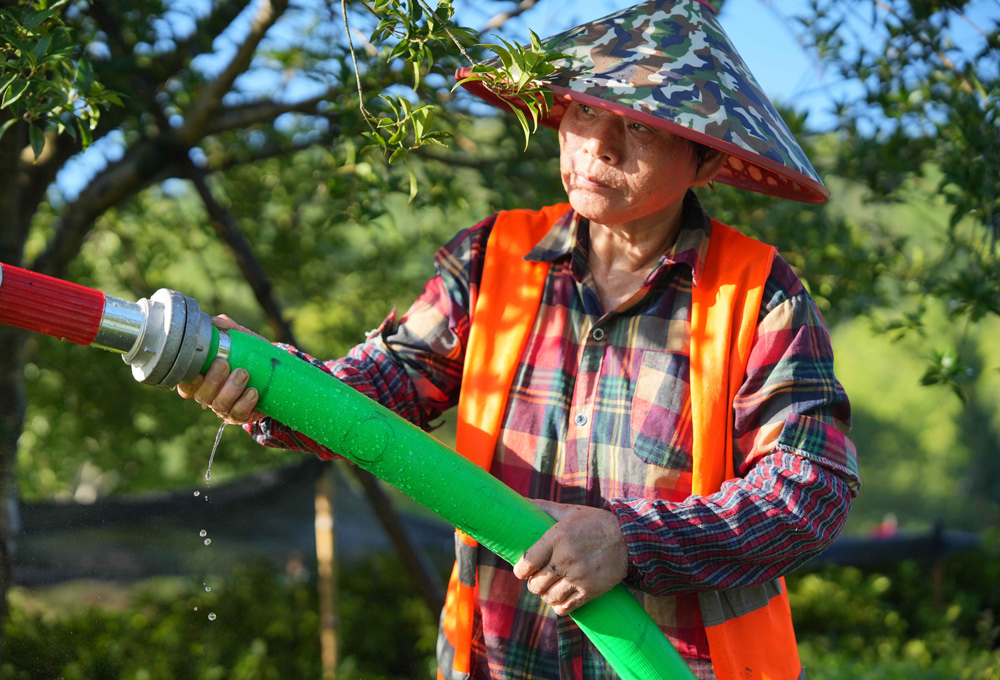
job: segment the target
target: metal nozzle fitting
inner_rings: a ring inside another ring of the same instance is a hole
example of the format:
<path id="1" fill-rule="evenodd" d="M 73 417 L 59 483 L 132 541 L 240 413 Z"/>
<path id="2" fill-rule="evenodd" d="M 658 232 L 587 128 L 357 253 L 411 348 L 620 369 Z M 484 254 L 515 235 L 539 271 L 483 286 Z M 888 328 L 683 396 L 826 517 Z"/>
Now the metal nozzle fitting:
<path id="1" fill-rule="evenodd" d="M 212 324 L 209 316 L 201 310 L 196 300 L 167 289 L 160 289 L 149 298 L 143 298 L 133 305 L 129 302 L 124 305 L 107 304 L 95 344 L 124 352 L 123 360 L 132 367 L 133 377 L 139 382 L 168 388 L 191 380 L 198 375 L 207 357 L 212 342 Z M 127 350 L 120 347 L 126 337 L 133 341 Z"/>

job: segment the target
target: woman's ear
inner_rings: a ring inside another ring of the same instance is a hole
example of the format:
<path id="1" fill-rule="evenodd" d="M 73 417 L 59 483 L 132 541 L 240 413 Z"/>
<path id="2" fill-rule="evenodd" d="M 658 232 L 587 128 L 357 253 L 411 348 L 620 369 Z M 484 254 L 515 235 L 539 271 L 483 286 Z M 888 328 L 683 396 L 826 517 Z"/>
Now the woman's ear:
<path id="1" fill-rule="evenodd" d="M 703 186 L 714 179 L 728 158 L 729 155 L 719 150 L 708 147 L 703 147 L 705 150 L 704 155 L 699 164 L 695 177 L 692 182 L 692 186 Z"/>

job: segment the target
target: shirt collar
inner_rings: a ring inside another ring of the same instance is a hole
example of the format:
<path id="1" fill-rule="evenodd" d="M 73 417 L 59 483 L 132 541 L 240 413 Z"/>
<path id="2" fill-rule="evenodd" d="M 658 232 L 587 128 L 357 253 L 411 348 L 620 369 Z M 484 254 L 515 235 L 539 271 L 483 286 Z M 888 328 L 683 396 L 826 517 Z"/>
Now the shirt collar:
<path id="1" fill-rule="evenodd" d="M 711 221 L 692 190 L 685 195 L 680 231 L 672 246 L 663 254 L 647 280 L 647 285 L 657 278 L 668 265 L 685 264 L 691 269 L 694 286 L 698 283 L 708 249 L 711 230 Z M 589 222 L 571 208 L 557 220 L 550 229 L 526 256 L 525 260 L 551 263 L 564 258 L 570 258 L 576 253 L 585 257 L 589 247 Z M 573 265 L 581 263 L 578 256 Z"/>

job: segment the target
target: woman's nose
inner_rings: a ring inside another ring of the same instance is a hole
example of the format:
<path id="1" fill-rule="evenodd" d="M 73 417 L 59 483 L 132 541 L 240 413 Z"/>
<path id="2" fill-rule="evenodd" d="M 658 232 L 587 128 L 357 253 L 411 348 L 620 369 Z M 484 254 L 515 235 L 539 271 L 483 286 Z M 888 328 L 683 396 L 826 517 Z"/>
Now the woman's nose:
<path id="1" fill-rule="evenodd" d="M 615 120 L 618 116 L 606 114 L 598 117 L 588 129 L 583 147 L 585 151 L 611 165 L 615 165 L 620 162 L 622 154 L 621 144 L 623 143 L 621 126 L 619 121 Z"/>

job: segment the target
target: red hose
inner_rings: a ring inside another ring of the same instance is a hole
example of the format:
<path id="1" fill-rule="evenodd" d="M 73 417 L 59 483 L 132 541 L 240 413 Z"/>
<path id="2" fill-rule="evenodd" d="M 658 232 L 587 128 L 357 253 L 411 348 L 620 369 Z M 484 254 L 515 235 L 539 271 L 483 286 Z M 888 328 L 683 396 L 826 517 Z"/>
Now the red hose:
<path id="1" fill-rule="evenodd" d="M 52 336 L 78 344 L 87 345 L 92 343 L 99 329 L 104 310 L 105 296 L 103 292 L 5 264 L 0 265 L 0 323 Z"/>

